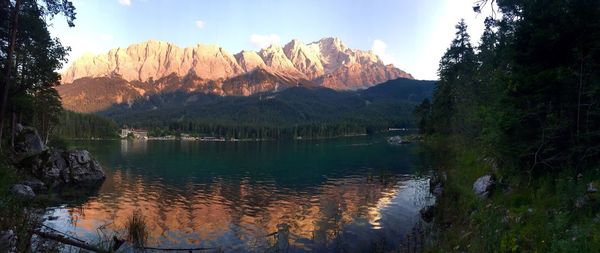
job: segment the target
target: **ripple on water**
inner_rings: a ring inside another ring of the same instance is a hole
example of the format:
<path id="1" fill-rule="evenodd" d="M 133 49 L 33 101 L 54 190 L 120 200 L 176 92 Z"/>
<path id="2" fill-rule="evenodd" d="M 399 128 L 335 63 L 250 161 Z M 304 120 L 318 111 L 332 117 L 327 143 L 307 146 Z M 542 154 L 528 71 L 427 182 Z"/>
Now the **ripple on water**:
<path id="1" fill-rule="evenodd" d="M 269 149 L 268 145 L 260 149 L 275 153 L 269 156 L 254 153 L 253 149 L 238 146 L 234 152 L 214 158 L 212 149 L 204 147 L 197 154 L 184 156 L 186 163 L 158 160 L 153 157 L 167 157 L 167 152 L 149 141 L 144 151 L 116 154 L 124 158 L 105 159 L 117 163 L 107 169 L 107 178 L 98 195 L 74 206 L 59 206 L 48 210 L 46 216 L 59 216 L 58 220 L 46 221 L 48 225 L 63 231 L 71 231 L 82 238 L 93 240 L 97 237 L 95 229 L 106 224 L 112 224 L 106 228 L 120 232 L 134 210 L 142 210 L 147 222 L 153 245 L 180 247 L 223 247 L 229 252 L 262 252 L 284 239 L 296 251 L 313 251 L 330 252 L 337 245 L 345 245 L 347 251 L 361 251 L 362 247 L 379 238 L 394 240 L 403 236 L 418 218 L 418 209 L 429 201 L 426 193 L 427 181 L 404 174 L 402 159 L 393 158 L 406 155 L 402 149 L 390 149 L 384 144 L 375 143 L 368 146 L 352 146 L 331 149 L 325 142 L 318 146 Z M 177 152 L 192 152 L 195 144 L 186 144 L 185 150 Z M 270 234 L 278 231 L 281 236 L 278 242 Z M 159 149 L 161 154 L 144 155 Z M 243 163 L 243 170 L 234 168 Z M 319 160 L 311 160 L 315 153 Z M 231 161 L 223 157 L 234 157 Z"/>

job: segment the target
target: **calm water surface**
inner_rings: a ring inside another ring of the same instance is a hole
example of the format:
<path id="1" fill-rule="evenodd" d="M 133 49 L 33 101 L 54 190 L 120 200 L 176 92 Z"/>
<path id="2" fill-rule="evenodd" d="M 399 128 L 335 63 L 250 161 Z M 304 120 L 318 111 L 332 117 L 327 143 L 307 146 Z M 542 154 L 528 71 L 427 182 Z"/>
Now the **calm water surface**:
<path id="1" fill-rule="evenodd" d="M 395 248 L 419 219 L 418 210 L 431 199 L 427 193 L 427 178 L 415 176 L 424 165 L 418 155 L 416 144 L 394 146 L 387 144 L 384 136 L 289 142 L 236 142 L 150 141 L 76 141 L 74 146 L 88 149 L 103 165 L 107 177 L 97 194 L 83 201 L 48 208 L 47 216 L 57 216 L 59 219 L 46 221 L 46 225 L 91 241 L 97 241 L 103 234 L 124 233 L 124 224 L 134 210 L 140 210 L 146 218 L 150 232 L 150 246 L 169 247 L 218 247 L 227 252 L 264 252 L 284 249 L 290 252 L 331 252 L 335 251 L 356 252 L 368 251 L 374 247 Z M 268 235 L 279 231 L 279 236 Z"/>

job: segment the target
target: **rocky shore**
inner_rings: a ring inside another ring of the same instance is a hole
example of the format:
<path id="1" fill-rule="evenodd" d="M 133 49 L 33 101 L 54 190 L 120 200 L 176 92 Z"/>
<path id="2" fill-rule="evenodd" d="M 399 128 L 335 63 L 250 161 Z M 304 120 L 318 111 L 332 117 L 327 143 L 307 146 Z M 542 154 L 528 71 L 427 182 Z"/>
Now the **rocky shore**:
<path id="1" fill-rule="evenodd" d="M 18 126 L 15 140 L 13 156 L 11 157 L 11 161 L 18 170 L 23 173 L 23 180 L 11 186 L 10 191 L 16 195 L 25 198 L 33 198 L 38 193 L 46 192 L 50 189 L 57 189 L 66 187 L 85 188 L 95 187 L 101 184 L 105 178 L 104 172 L 101 166 L 90 154 L 87 150 L 65 150 L 48 147 L 44 144 L 35 128 Z"/>

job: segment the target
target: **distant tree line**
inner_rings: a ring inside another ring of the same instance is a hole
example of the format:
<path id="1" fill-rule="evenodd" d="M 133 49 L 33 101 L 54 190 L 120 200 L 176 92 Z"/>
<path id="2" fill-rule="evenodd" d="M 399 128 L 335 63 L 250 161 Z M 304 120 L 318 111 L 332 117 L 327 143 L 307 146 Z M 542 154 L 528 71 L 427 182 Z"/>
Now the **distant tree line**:
<path id="1" fill-rule="evenodd" d="M 538 1 L 534 0 L 499 1 L 479 1 L 500 13 L 485 20 L 485 30 L 477 47 L 472 45 L 464 20 L 458 24 L 455 38 L 441 60 L 439 67 L 439 81 L 432 100 L 425 100 L 415 110 L 421 131 L 428 136 L 452 136 L 455 141 L 481 144 L 487 153 L 496 157 L 507 167 L 517 168 L 528 176 L 551 171 L 558 171 L 568 168 L 578 172 L 599 164 L 600 156 L 600 0 L 579 0 L 573 1 L 551 0 Z M 483 5 L 475 9 L 480 11 Z"/>
<path id="2" fill-rule="evenodd" d="M 187 133 L 193 136 L 206 137 L 218 137 L 244 139 L 290 139 L 305 138 L 309 139 L 322 138 L 328 138 L 352 135 L 365 134 L 372 134 L 385 131 L 391 126 L 386 122 L 361 124 L 353 121 L 323 122 L 305 123 L 290 125 L 264 124 L 235 124 L 197 121 L 189 121 L 187 122 L 173 122 L 162 124 L 157 122 L 144 124 L 143 127 L 150 129 L 149 135 L 152 136 L 180 135 L 182 133 Z M 408 121 L 403 123 L 392 125 L 398 127 L 407 127 L 411 125 Z"/>
<path id="3" fill-rule="evenodd" d="M 73 112 L 64 109 L 61 113 L 58 119 L 58 123 L 52 134 L 52 137 L 67 139 L 75 139 L 106 138 L 118 138 L 118 133 L 119 127 L 113 120 L 91 114 L 85 114 Z"/>

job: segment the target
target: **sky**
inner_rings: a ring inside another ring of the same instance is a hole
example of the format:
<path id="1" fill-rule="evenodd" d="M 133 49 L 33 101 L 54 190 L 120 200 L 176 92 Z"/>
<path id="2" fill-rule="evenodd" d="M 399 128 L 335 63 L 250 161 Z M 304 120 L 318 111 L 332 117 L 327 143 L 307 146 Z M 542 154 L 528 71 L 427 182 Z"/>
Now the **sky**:
<path id="1" fill-rule="evenodd" d="M 63 45 L 72 47 L 65 69 L 74 60 L 87 53 L 99 54 L 107 52 L 110 48 L 126 47 L 131 44 L 152 40 L 171 42 L 181 47 L 186 47 L 198 44 L 217 44 L 233 55 L 242 50 L 258 50 L 273 43 L 284 45 L 293 38 L 308 43 L 327 37 L 339 37 L 349 48 L 374 51 L 386 64 L 391 64 L 410 73 L 417 79 L 436 80 L 439 60 L 454 38 L 455 26 L 461 18 L 465 19 L 473 42 L 476 46 L 482 32 L 485 15 L 473 13 L 474 0 L 262 0 L 72 0 L 76 8 L 75 27 L 69 28 L 64 17 L 58 16 L 51 20 L 50 31 L 53 36 L 59 38 Z"/>

